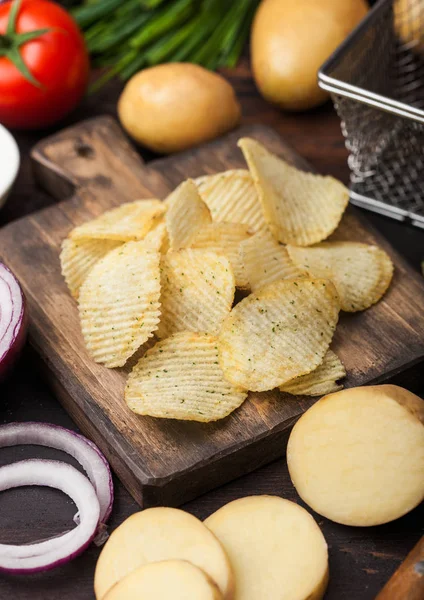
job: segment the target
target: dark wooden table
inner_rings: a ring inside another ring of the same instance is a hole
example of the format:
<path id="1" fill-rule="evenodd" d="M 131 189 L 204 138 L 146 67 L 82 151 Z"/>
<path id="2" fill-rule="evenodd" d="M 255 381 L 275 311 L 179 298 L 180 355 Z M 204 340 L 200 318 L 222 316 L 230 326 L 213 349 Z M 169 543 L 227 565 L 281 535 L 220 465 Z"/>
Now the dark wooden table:
<path id="1" fill-rule="evenodd" d="M 352 528 L 336 525 L 315 515 L 329 543 L 331 579 L 326 598 L 330 600 L 372 600 L 422 534 L 424 510 L 422 506 L 405 517 L 389 525 L 372 528 Z M 263 123 L 272 126 L 301 154 L 319 170 L 347 181 L 346 153 L 338 119 L 330 104 L 306 114 L 296 115 L 283 114 L 263 101 L 257 93 L 250 77 L 247 63 L 243 63 L 236 71 L 227 74 L 236 89 L 243 108 L 243 123 Z M 71 527 L 75 508 L 72 502 L 57 491 L 40 488 L 23 488 L 0 494 L 0 543 L 25 542 L 45 538 Z M 99 550 L 93 545 L 80 557 L 67 565 L 48 573 L 25 577 L 0 575 L 0 598 L 18 600 L 87 600 L 94 597 L 92 587 L 94 569 Z M 76 429 L 74 425 L 43 382 L 38 372 L 36 358 L 28 347 L 11 379 L 0 387 L 0 422 L 37 420 L 55 423 Z M 291 484 L 285 463 L 282 459 L 193 501 L 183 507 L 202 519 L 230 500 L 253 494 L 277 494 L 302 504 Z M 16 133 L 22 156 L 22 165 L 18 181 L 6 205 L 0 212 L 0 226 L 10 221 L 48 205 L 53 201 L 33 180 L 28 153 L 32 145 L 54 130 L 34 133 Z M 367 213 L 373 224 L 385 234 L 396 248 L 418 269 L 424 256 L 424 232 L 382 217 Z M 118 82 L 113 82 L 93 98 L 87 100 L 62 126 L 93 116 L 105 113 L 115 115 L 115 105 L 121 86 Z M 112 530 L 139 508 L 119 482 L 115 481 L 116 498 L 110 525 Z M 39 448 L 13 448 L 0 450 L 0 464 L 31 456 L 62 458 L 61 453 Z M 142 156 L 147 160 L 154 157 L 141 149 Z M 424 380 L 415 391 L 424 392 Z"/>

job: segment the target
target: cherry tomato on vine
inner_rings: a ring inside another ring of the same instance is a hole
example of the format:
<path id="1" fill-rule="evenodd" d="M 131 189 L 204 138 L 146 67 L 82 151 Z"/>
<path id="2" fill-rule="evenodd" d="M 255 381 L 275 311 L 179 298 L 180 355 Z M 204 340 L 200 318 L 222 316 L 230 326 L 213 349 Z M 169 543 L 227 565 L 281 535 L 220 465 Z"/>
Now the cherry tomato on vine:
<path id="1" fill-rule="evenodd" d="M 83 37 L 78 27 L 70 15 L 62 7 L 48 0 L 13 0 L 0 4 L 0 123 L 10 128 L 35 129 L 50 125 L 60 120 L 77 105 L 85 91 L 89 75 L 89 60 Z"/>

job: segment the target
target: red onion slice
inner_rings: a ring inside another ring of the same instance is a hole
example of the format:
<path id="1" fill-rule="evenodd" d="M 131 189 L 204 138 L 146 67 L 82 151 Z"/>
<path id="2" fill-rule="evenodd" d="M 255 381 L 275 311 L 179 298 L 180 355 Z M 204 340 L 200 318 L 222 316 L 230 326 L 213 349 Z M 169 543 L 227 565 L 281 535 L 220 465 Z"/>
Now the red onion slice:
<path id="1" fill-rule="evenodd" d="M 87 478 L 71 465 L 56 461 L 30 459 L 4 466 L 0 468 L 0 491 L 28 485 L 47 486 L 59 489 L 70 497 L 76 503 L 80 516 L 80 522 L 75 529 L 59 537 L 39 543 L 20 546 L 16 546 L 4 544 L 0 544 L 0 571 L 19 573 L 32 573 L 51 569 L 71 560 L 82 552 L 90 543 L 94 537 L 99 520 L 100 512 L 99 502 L 94 487 Z M 24 552 L 24 556 L 15 555 Z M 40 545 L 43 551 L 40 554 Z"/>
<path id="2" fill-rule="evenodd" d="M 110 515 L 114 498 L 112 477 L 108 462 L 95 444 L 83 436 L 63 427 L 45 423 L 29 422 L 25 423 L 12 423 L 0 426 L 0 448 L 18 445 L 39 445 L 54 448 L 65 452 L 77 460 L 82 466 L 95 489 L 100 505 L 100 523 L 105 523 Z"/>
<path id="3" fill-rule="evenodd" d="M 19 283 L 13 274 L 4 264 L 0 262 L 0 378 L 2 378 L 11 367 L 19 354 L 24 344 L 26 337 L 27 323 L 25 307 L 25 299 Z"/>

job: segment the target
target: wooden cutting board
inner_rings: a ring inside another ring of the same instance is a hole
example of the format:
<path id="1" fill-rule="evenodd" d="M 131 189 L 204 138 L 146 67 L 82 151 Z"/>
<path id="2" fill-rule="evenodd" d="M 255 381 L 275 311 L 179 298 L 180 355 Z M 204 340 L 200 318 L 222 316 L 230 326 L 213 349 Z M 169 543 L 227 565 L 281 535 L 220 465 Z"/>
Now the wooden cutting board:
<path id="1" fill-rule="evenodd" d="M 127 410 L 123 397 L 126 369 L 109 370 L 93 362 L 86 353 L 79 326 L 76 302 L 70 297 L 60 273 L 59 256 L 60 244 L 71 228 L 123 202 L 144 197 L 163 197 L 185 178 L 245 166 L 236 142 L 240 136 L 251 136 L 301 168 L 309 168 L 272 130 L 261 126 L 245 127 L 203 147 L 144 165 L 112 118 L 104 117 L 88 121 L 59 133 L 37 145 L 33 152 L 34 166 L 41 183 L 58 198 L 73 197 L 13 223 L 0 231 L 0 257 L 15 273 L 23 285 L 28 301 L 30 317 L 30 339 L 43 361 L 48 380 L 62 403 L 84 433 L 98 444 L 125 485 L 142 507 L 158 504 L 178 505 L 208 490 L 258 467 L 284 454 L 288 434 L 295 421 L 315 400 L 309 398 L 288 396 L 278 392 L 252 393 L 240 409 L 223 421 L 210 425 L 140 417 Z M 365 312 L 342 316 L 332 346 L 347 367 L 346 387 L 397 379 L 410 387 L 424 364 L 424 285 L 421 279 L 359 215 L 350 207 L 334 237 L 380 244 L 389 252 L 395 264 L 395 275 L 391 288 L 382 301 Z"/>

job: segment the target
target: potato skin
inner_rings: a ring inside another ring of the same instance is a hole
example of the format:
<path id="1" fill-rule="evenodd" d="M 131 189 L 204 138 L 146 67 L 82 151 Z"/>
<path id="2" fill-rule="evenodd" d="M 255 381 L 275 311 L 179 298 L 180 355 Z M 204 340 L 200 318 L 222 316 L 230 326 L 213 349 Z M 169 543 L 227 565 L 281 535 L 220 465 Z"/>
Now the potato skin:
<path id="1" fill-rule="evenodd" d="M 369 10 L 365 0 L 290 0 L 263 0 L 258 9 L 253 23 L 251 37 L 251 54 L 253 73 L 257 85 L 261 93 L 267 100 L 285 110 L 294 111 L 306 110 L 323 103 L 328 97 L 328 93 L 318 87 L 317 72 L 324 62 Z"/>
<path id="2" fill-rule="evenodd" d="M 159 153 L 169 153 L 184 150 L 215 138 L 235 127 L 239 123 L 241 111 L 232 86 L 221 76 L 196 65 L 185 63 L 169 63 L 146 69 L 133 76 L 124 88 L 118 103 L 118 114 L 123 127 L 136 141 Z"/>
<path id="3" fill-rule="evenodd" d="M 422 4 L 413 0 L 395 0 L 393 7 L 394 13 L 395 32 L 404 44 L 408 44 L 412 51 L 420 54 L 424 54 L 424 31 L 422 25 Z"/>

